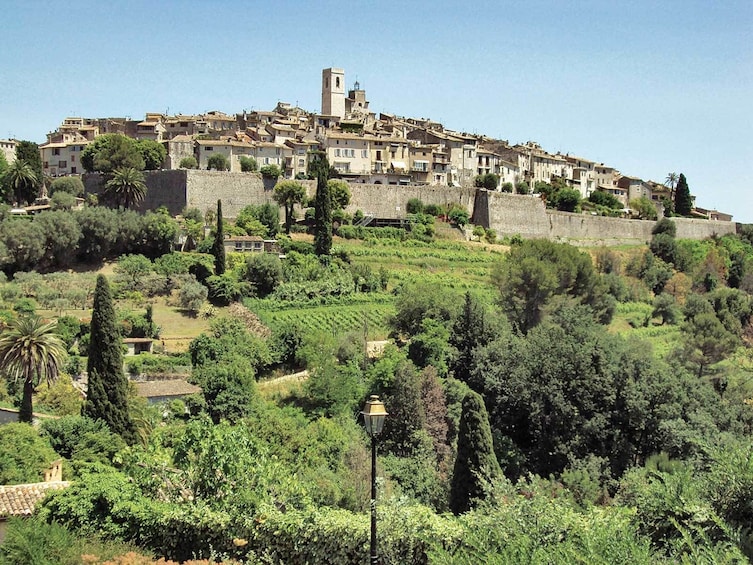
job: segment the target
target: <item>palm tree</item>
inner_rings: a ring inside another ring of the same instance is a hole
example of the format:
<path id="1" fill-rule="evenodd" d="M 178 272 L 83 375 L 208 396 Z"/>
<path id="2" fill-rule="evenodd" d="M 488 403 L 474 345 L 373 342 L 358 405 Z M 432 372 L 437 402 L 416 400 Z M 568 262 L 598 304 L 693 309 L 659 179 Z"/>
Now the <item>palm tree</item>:
<path id="1" fill-rule="evenodd" d="M 0 369 L 9 377 L 23 381 L 23 392 L 21 409 L 19 413 L 19 421 L 31 423 L 32 419 L 32 396 L 34 389 L 42 380 L 46 380 L 48 384 L 57 378 L 66 355 L 65 348 L 61 339 L 54 331 L 57 325 L 57 320 L 46 322 L 36 315 L 18 317 L 0 334 Z"/>
<path id="2" fill-rule="evenodd" d="M 15 160 L 5 173 L 5 179 L 8 185 L 12 190 L 15 201 L 19 203 L 33 201 L 36 196 L 36 189 L 39 179 L 30 164 L 23 160 Z"/>
<path id="3" fill-rule="evenodd" d="M 674 195 L 675 189 L 679 180 L 679 175 L 674 172 L 669 172 L 665 180 L 665 185 L 670 188 L 670 200 L 674 203 Z"/>
<path id="4" fill-rule="evenodd" d="M 147 189 L 142 172 L 135 168 L 131 167 L 123 167 L 115 170 L 112 177 L 105 185 L 105 192 L 107 196 L 115 205 L 130 208 L 141 203 L 145 197 Z"/>

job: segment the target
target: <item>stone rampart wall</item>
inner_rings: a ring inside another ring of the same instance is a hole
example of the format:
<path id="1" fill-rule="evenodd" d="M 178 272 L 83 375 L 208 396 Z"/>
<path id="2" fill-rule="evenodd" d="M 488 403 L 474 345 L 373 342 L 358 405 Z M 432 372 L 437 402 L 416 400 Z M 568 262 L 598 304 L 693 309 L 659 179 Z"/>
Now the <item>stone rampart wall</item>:
<path id="1" fill-rule="evenodd" d="M 567 241 L 576 245 L 603 245 L 638 244 L 649 242 L 655 221 L 633 220 L 554 211 L 546 209 L 543 201 L 539 197 L 528 195 L 517 195 L 479 190 L 477 195 L 474 222 L 485 227 L 494 229 L 499 236 L 511 236 L 517 234 L 525 238 L 535 237 Z M 702 239 L 715 235 L 722 235 L 735 232 L 736 228 L 734 223 L 698 219 L 672 218 L 677 227 L 677 237 L 685 239 Z"/>
<path id="2" fill-rule="evenodd" d="M 387 219 L 400 219 L 406 216 L 406 206 L 409 199 L 416 198 L 427 204 L 448 205 L 456 203 L 466 208 L 476 224 L 495 230 L 499 236 L 511 236 L 517 234 L 525 238 L 544 238 L 567 241 L 577 245 L 615 245 L 627 243 L 644 243 L 650 240 L 654 222 L 604 217 L 547 210 L 543 201 L 536 195 L 518 195 L 480 190 L 471 187 L 457 188 L 430 186 L 405 186 L 350 183 L 351 202 L 347 209 L 350 214 L 361 209 L 365 214 Z M 142 205 L 143 210 L 166 206 L 171 214 L 179 214 L 187 207 L 195 207 L 203 212 L 216 209 L 217 199 L 222 200 L 224 216 L 234 218 L 245 206 L 273 202 L 274 183 L 257 173 L 237 173 L 197 170 L 171 170 L 145 173 L 145 178 L 148 188 L 146 199 Z M 735 223 L 695 219 L 675 218 L 678 238 L 698 239 L 735 232 Z M 86 193 L 97 193 L 101 192 L 101 174 L 84 175 Z M 300 181 L 306 188 L 309 198 L 315 195 L 316 181 Z"/>
<path id="3" fill-rule="evenodd" d="M 351 214 L 360 209 L 367 215 L 371 215 L 378 218 L 397 219 L 403 218 L 407 215 L 406 208 L 407 202 L 414 197 L 426 204 L 447 205 L 457 203 L 466 208 L 472 215 L 474 210 L 476 188 L 455 188 L 436 186 L 406 186 L 375 184 L 349 183 L 351 194 L 351 203 L 345 210 Z"/>

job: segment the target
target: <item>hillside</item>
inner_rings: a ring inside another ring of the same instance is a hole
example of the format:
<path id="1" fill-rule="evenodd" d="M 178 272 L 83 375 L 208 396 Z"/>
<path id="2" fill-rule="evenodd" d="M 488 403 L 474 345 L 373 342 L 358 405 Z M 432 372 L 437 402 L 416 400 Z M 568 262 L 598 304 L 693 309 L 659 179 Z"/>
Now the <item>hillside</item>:
<path id="1" fill-rule="evenodd" d="M 75 377 L 86 365 L 93 282 L 97 274 L 106 273 L 112 286 L 118 331 L 124 337 L 154 336 L 154 353 L 125 358 L 125 369 L 132 377 L 159 379 L 181 376 L 200 386 L 203 392 L 152 407 L 132 396 L 127 405 L 139 438 L 129 447 L 107 428 L 78 416 L 80 400 L 69 379 L 38 387 L 34 407 L 68 417 L 42 424 L 33 450 L 17 449 L 27 433 L 13 427 L 0 436 L 0 454 L 14 464 L 0 467 L 0 481 L 37 481 L 32 452 L 61 455 L 71 486 L 43 504 L 35 527 L 51 552 L 61 542 L 101 557 L 136 550 L 175 560 L 233 558 L 249 564 L 280 562 L 362 563 L 369 551 L 369 442 L 358 415 L 369 395 L 378 394 L 389 412 L 378 445 L 380 553 L 388 563 L 476 562 L 479 555 L 502 562 L 593 562 L 668 563 L 697 560 L 741 562 L 750 557 L 747 499 L 753 479 L 750 469 L 753 391 L 749 382 L 753 245 L 745 232 L 701 241 L 676 238 L 673 222 L 660 222 L 649 245 L 582 248 L 542 240 L 500 239 L 490 230 L 468 228 L 475 241 L 459 238 L 460 230 L 440 220 L 418 214 L 408 228 L 342 228 L 326 258 L 315 257 L 310 234 L 277 235 L 285 258 L 272 254 L 227 252 L 224 275 L 212 275 L 211 234 L 194 252 L 161 254 L 152 260 L 133 252 L 98 270 L 74 269 L 44 274 L 17 272 L 0 286 L 5 323 L 34 312 L 58 319 L 58 331 L 69 353 L 64 372 Z M 21 522 L 11 524 L 11 542 L 0 551 L 19 551 L 30 532 Z M 21 390 L 10 380 L 0 400 L 17 404 Z M 94 532 L 133 546 L 90 545 Z M 366 356 L 367 342 L 391 340 L 379 356 Z M 46 521 L 66 525 L 64 533 L 53 531 Z"/>

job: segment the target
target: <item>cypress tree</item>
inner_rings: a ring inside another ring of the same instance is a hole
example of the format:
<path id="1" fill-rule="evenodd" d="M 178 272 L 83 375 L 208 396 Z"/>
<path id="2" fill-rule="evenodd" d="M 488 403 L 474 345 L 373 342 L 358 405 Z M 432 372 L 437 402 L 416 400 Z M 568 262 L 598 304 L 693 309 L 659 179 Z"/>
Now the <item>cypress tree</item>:
<path id="1" fill-rule="evenodd" d="M 123 370 L 122 342 L 116 327 L 116 319 L 108 281 L 103 275 L 98 275 L 96 284 L 90 334 L 91 338 L 87 365 L 88 379 L 87 399 L 82 409 L 82 415 L 92 419 L 104 421 L 113 432 L 119 434 L 129 443 L 135 441 L 135 428 L 128 411 L 128 382 Z"/>
<path id="2" fill-rule="evenodd" d="M 221 200 L 218 200 L 217 205 L 217 224 L 214 243 L 212 250 L 212 252 L 215 258 L 215 275 L 220 276 L 225 273 L 226 263 L 224 240 L 224 230 L 223 221 Z"/>
<path id="3" fill-rule="evenodd" d="M 314 165 L 317 181 L 317 188 L 315 198 L 315 228 L 314 241 L 315 253 L 319 256 L 330 255 L 332 244 L 332 204 L 330 191 L 327 183 L 329 175 L 329 165 L 325 154 L 321 152 L 316 155 L 315 167 Z"/>
<path id="4" fill-rule="evenodd" d="M 690 214 L 693 204 L 686 178 L 681 172 L 676 188 L 675 197 L 675 212 L 680 215 L 687 216 Z"/>
<path id="5" fill-rule="evenodd" d="M 470 510 L 475 501 L 484 497 L 484 486 L 501 473 L 493 448 L 492 436 L 487 413 L 481 396 L 471 390 L 463 399 L 457 442 L 457 455 L 452 475 L 450 497 L 450 508 L 453 513 L 459 514 Z"/>

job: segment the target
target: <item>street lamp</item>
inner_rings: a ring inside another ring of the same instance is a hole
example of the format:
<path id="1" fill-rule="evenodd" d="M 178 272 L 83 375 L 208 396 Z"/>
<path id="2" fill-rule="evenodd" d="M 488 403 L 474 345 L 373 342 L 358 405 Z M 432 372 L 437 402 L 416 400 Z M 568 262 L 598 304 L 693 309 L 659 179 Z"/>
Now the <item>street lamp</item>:
<path id="1" fill-rule="evenodd" d="M 361 413 L 363 417 L 366 430 L 371 437 L 372 459 L 371 484 L 371 499 L 370 503 L 371 517 L 371 527 L 370 560 L 371 565 L 378 565 L 379 561 L 377 550 L 376 502 L 377 491 L 376 482 L 376 437 L 382 430 L 387 413 L 383 404 L 377 395 L 372 395 L 366 403 Z"/>

